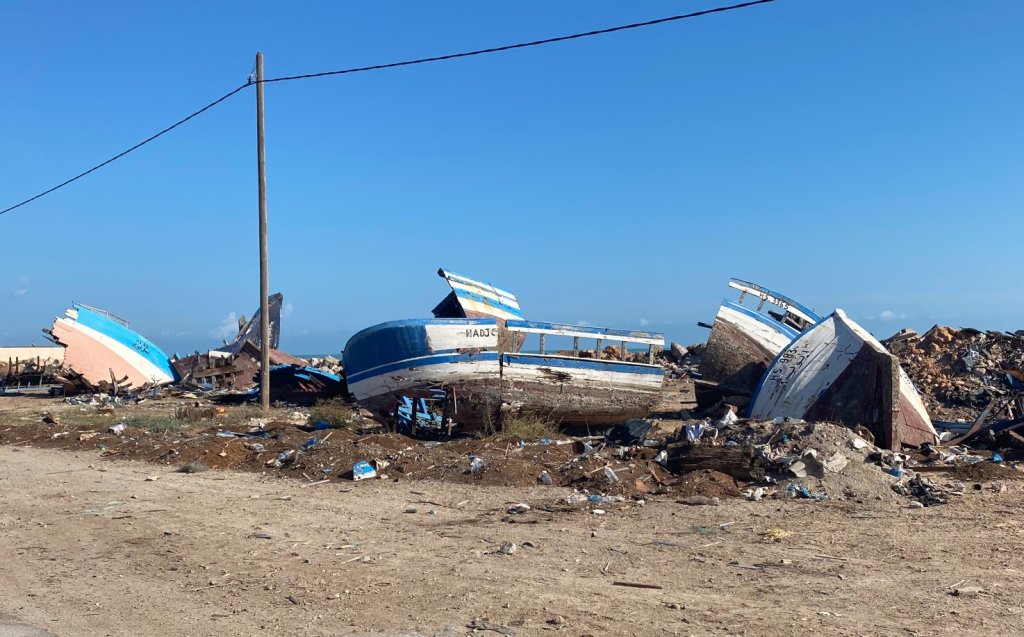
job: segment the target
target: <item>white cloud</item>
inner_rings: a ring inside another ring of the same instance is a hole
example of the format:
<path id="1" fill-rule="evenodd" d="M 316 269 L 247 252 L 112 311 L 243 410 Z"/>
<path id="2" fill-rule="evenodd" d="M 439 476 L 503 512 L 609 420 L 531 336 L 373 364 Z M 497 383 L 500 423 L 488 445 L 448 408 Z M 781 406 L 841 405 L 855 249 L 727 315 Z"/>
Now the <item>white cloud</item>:
<path id="1" fill-rule="evenodd" d="M 641 318 L 640 317 L 639 322 L 641 326 L 647 326 L 651 323 L 648 319 L 644 318 Z"/>
<path id="2" fill-rule="evenodd" d="M 281 314 L 282 318 L 286 318 L 292 315 L 294 311 L 294 307 L 292 303 L 288 302 L 283 305 Z"/>
<path id="3" fill-rule="evenodd" d="M 20 275 L 18 279 L 20 286 L 13 291 L 13 296 L 23 296 L 27 294 L 28 288 L 29 278 L 24 275 Z"/>
<path id="4" fill-rule="evenodd" d="M 590 321 L 581 320 L 576 322 L 576 325 L 585 327 L 594 325 Z"/>
<path id="5" fill-rule="evenodd" d="M 907 319 L 908 317 L 906 313 L 897 313 L 891 310 L 885 310 L 880 313 L 880 318 L 885 321 L 888 321 L 896 319 Z"/>
<path id="6" fill-rule="evenodd" d="M 238 317 L 236 312 L 230 312 L 222 321 L 219 326 L 209 332 L 209 337 L 225 340 L 233 338 L 238 332 Z"/>

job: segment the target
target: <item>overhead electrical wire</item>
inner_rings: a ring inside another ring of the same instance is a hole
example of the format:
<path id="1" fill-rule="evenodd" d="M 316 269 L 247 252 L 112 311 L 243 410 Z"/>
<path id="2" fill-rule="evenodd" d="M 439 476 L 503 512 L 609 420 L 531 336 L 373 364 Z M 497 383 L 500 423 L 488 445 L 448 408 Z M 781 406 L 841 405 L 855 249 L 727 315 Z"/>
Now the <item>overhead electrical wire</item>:
<path id="1" fill-rule="evenodd" d="M 770 3 L 776 0 L 754 0 L 747 2 L 618 26 L 533 41 L 411 60 L 322 72 L 264 79 L 262 84 L 358 73 L 458 59 L 502 52 L 555 43 L 646 27 L 740 9 Z M 250 76 L 246 83 L 241 85 L 144 140 L 108 159 L 38 194 L 0 211 L 0 215 L 6 214 L 68 185 L 100 169 L 151 142 L 220 104 L 257 82 Z"/>
<path id="2" fill-rule="evenodd" d="M 251 83 L 247 83 L 238 87 L 171 125 L 129 148 L 81 173 L 45 191 L 1 211 L 0 215 L 5 214 L 68 185 L 111 163 L 149 143 L 228 99 L 248 87 Z"/>
<path id="3" fill-rule="evenodd" d="M 450 60 L 495 53 L 579 39 L 589 37 L 645 27 L 739 9 L 772 2 L 776 0 L 754 0 L 738 4 L 714 8 L 695 12 L 591 31 L 521 43 L 406 61 L 315 73 L 265 79 L 263 83 L 279 82 L 364 72 Z"/>

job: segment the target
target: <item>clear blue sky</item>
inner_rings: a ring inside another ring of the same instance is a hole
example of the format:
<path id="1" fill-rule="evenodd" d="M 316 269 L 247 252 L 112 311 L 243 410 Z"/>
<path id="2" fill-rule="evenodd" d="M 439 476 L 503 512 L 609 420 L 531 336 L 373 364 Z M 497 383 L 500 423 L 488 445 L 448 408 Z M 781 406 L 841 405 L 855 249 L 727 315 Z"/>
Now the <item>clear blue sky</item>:
<path id="1" fill-rule="evenodd" d="M 516 293 L 530 319 L 664 330 L 668 338 L 692 343 L 707 335 L 693 324 L 712 319 L 731 275 L 760 282 L 825 313 L 839 306 L 881 337 L 905 325 L 923 328 L 938 323 L 996 329 L 1024 329 L 1021 246 L 1024 175 L 1024 2 L 978 0 L 781 0 L 773 4 L 635 31 L 479 58 L 366 74 L 268 85 L 266 114 L 271 284 L 290 303 L 281 345 L 294 353 L 339 351 L 353 331 L 384 320 L 425 316 L 446 291 L 437 267 L 485 279 Z M 0 5 L 3 95 L 0 105 L 0 209 L 105 159 L 245 81 L 258 48 L 265 52 L 268 77 L 386 62 L 558 35 L 711 7 L 715 1 L 614 1 L 221 3 L 76 3 L 8 0 Z M 254 91 L 248 90 L 200 118 L 80 182 L 0 218 L 0 344 L 42 343 L 41 332 L 72 300 L 110 309 L 170 352 L 209 347 L 230 312 L 249 314 L 258 303 Z"/>

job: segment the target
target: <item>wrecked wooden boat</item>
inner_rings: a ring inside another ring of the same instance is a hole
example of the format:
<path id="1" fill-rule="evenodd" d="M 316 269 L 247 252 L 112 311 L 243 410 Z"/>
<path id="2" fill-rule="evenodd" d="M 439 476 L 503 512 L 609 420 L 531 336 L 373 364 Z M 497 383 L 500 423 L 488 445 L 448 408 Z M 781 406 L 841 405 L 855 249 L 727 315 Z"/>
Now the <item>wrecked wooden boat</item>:
<path id="1" fill-rule="evenodd" d="M 781 417 L 840 423 L 850 427 L 862 425 L 870 430 L 878 445 L 897 451 L 904 445 L 938 444 L 938 437 L 921 398 L 896 357 L 887 351 L 876 338 L 838 310 L 801 335 L 777 356 L 754 395 L 750 416 L 756 419 L 769 420 Z"/>
<path id="2" fill-rule="evenodd" d="M 232 341 L 224 343 L 221 347 L 183 357 L 174 356 L 170 361 L 183 384 L 194 385 L 207 390 L 227 390 L 231 391 L 247 389 L 254 385 L 261 366 L 261 311 L 259 307 L 248 321 L 243 315 L 238 321 L 239 329 Z M 268 297 L 270 338 L 269 343 L 270 365 L 306 365 L 307 361 L 278 350 L 281 328 L 281 312 L 283 304 L 283 294 L 279 292 Z"/>
<path id="3" fill-rule="evenodd" d="M 73 304 L 63 317 L 56 318 L 52 328 L 46 332 L 58 344 L 65 347 L 63 368 L 71 371 L 75 376 L 96 387 L 111 384 L 119 388 L 138 387 L 148 384 L 161 385 L 175 382 L 176 375 L 167 355 L 153 343 L 128 327 L 128 322 L 106 311 L 80 304 Z"/>
<path id="4" fill-rule="evenodd" d="M 794 300 L 756 284 L 731 278 L 728 286 L 740 292 L 738 302 L 724 300 L 719 309 L 707 342 L 701 355 L 700 371 L 702 380 L 714 382 L 730 391 L 748 395 L 754 391 L 774 358 L 798 336 L 823 319 L 815 313 Z M 744 304 L 749 297 L 758 303 L 755 309 Z"/>
<path id="5" fill-rule="evenodd" d="M 238 354 L 246 343 L 250 343 L 260 350 L 262 342 L 261 330 L 262 316 L 262 308 L 257 308 L 250 319 L 246 320 L 244 315 L 238 319 L 239 330 L 234 339 L 229 343 L 225 343 L 218 351 Z M 278 349 L 281 330 L 281 314 L 283 303 L 283 294 L 279 292 L 268 296 L 268 309 L 270 337 L 269 342 L 270 349 L 274 350 Z"/>
<path id="6" fill-rule="evenodd" d="M 434 311 L 436 318 L 395 321 L 369 327 L 354 335 L 345 346 L 343 358 L 349 390 L 358 402 L 386 422 L 394 418 L 400 405 L 422 396 L 446 396 L 443 412 L 456 423 L 471 428 L 497 426 L 503 418 L 513 414 L 536 414 L 565 425 L 608 425 L 647 415 L 660 396 L 664 370 L 653 362 L 653 348 L 663 346 L 664 336 L 654 333 L 527 321 L 511 317 L 521 313 L 514 296 L 490 285 L 439 270 L 454 290 Z M 573 349 L 550 354 L 546 349 L 547 337 L 572 338 Z M 628 344 L 647 346 L 646 363 L 628 360 Z M 619 343 L 618 360 L 602 357 L 601 342 Z M 586 358 L 580 347 L 580 338 L 596 340 L 595 353 Z M 519 351 L 528 336 L 536 337 L 540 345 L 536 352 Z"/>

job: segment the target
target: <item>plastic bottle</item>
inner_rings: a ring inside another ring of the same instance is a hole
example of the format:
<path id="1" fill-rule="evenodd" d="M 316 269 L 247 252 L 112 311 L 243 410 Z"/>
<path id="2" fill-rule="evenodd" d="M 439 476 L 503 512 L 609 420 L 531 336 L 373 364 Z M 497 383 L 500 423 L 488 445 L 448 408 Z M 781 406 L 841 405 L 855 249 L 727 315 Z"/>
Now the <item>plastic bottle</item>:
<path id="1" fill-rule="evenodd" d="M 615 483 L 619 483 L 620 479 L 611 467 L 606 466 L 603 471 L 604 475 L 610 482 Z"/>

